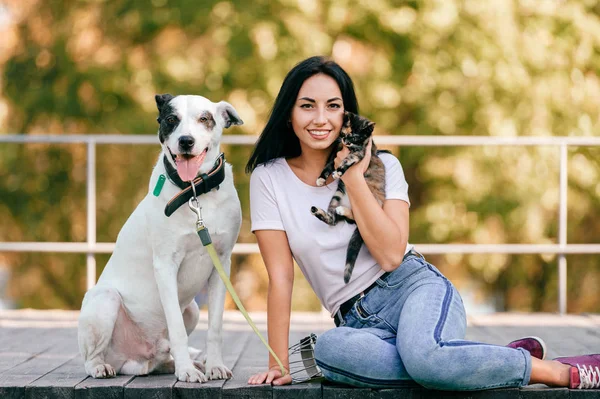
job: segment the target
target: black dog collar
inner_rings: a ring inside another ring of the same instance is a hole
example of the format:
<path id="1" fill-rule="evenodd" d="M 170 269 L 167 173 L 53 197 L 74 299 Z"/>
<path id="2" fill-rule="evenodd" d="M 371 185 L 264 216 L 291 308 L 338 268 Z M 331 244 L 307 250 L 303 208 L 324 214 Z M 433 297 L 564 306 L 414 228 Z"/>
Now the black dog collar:
<path id="1" fill-rule="evenodd" d="M 190 182 L 183 182 L 176 171 L 164 155 L 163 161 L 169 180 L 174 184 L 183 190 L 172 198 L 165 207 L 165 215 L 168 217 L 184 204 L 188 202 L 193 195 Z M 225 160 L 224 155 L 222 152 L 217 159 L 212 169 L 206 174 L 202 174 L 193 181 L 195 187 L 196 195 L 199 196 L 210 191 L 216 187 L 218 190 L 220 184 L 224 181 L 225 175 Z"/>

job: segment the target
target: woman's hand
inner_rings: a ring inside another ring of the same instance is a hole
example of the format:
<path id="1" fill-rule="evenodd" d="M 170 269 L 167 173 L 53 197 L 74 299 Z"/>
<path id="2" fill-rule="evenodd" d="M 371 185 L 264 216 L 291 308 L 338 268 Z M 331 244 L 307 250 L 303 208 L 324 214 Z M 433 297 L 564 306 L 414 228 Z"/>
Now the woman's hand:
<path id="1" fill-rule="evenodd" d="M 287 370 L 285 376 L 282 377 L 281 370 L 279 366 L 273 366 L 268 371 L 256 374 L 250 377 L 248 381 L 248 384 L 254 385 L 263 383 L 277 385 L 284 385 L 291 384 L 292 380 L 291 376 Z"/>
<path id="2" fill-rule="evenodd" d="M 370 139 L 366 149 L 365 155 L 363 159 L 346 170 L 346 172 L 342 175 L 341 179 L 345 182 L 345 177 L 347 178 L 349 176 L 355 177 L 357 176 L 362 177 L 367 170 L 371 159 L 372 139 Z M 334 161 L 334 167 L 337 169 L 343 160 L 348 156 L 350 152 L 348 148 L 344 144 L 342 149 L 336 153 L 336 157 Z"/>

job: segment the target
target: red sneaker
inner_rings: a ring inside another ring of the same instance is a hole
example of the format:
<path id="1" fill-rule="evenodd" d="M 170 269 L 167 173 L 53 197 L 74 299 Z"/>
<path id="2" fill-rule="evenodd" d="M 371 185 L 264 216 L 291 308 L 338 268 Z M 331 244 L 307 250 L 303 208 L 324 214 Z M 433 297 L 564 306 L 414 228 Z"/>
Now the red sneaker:
<path id="1" fill-rule="evenodd" d="M 585 355 L 570 357 L 563 357 L 555 358 L 555 360 L 571 366 L 570 389 L 596 389 L 600 388 L 600 354 L 591 354 L 589 355 Z"/>
<path id="2" fill-rule="evenodd" d="M 539 359 L 544 360 L 546 355 L 546 347 L 545 343 L 541 338 L 534 336 L 529 336 L 510 342 L 507 346 L 515 349 L 522 348 L 530 352 L 531 356 Z"/>

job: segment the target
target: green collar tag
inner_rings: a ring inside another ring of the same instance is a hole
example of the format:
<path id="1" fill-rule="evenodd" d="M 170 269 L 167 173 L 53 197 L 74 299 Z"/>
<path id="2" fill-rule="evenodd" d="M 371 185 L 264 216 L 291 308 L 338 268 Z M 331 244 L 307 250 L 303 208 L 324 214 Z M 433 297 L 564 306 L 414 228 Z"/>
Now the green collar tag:
<path id="1" fill-rule="evenodd" d="M 164 185 L 166 179 L 165 175 L 161 174 L 159 177 L 155 187 L 153 193 L 154 196 L 158 197 Z"/>

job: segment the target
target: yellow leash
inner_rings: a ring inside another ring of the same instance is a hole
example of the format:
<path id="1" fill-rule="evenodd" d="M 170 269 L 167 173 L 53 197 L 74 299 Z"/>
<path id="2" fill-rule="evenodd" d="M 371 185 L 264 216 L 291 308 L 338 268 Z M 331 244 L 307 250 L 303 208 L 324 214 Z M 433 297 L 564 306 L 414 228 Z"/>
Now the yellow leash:
<path id="1" fill-rule="evenodd" d="M 238 308 L 254 331 L 274 358 L 281 369 L 282 376 L 286 376 L 286 371 L 281 361 L 259 331 L 247 312 L 234 289 L 229 278 L 225 272 L 221 264 L 213 244 L 208 230 L 204 224 L 201 214 L 201 208 L 199 207 L 194 189 L 194 196 L 189 200 L 188 204 L 190 208 L 197 216 L 197 220 L 196 225 L 197 233 L 200 238 L 203 245 L 207 250 L 218 273 Z"/>

